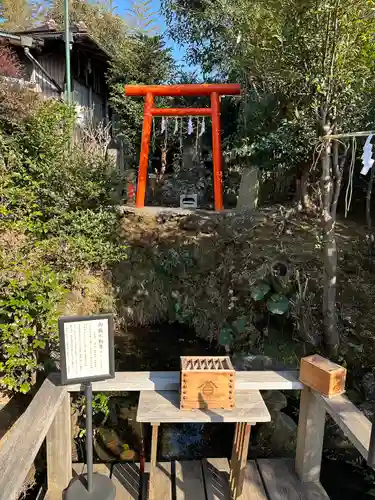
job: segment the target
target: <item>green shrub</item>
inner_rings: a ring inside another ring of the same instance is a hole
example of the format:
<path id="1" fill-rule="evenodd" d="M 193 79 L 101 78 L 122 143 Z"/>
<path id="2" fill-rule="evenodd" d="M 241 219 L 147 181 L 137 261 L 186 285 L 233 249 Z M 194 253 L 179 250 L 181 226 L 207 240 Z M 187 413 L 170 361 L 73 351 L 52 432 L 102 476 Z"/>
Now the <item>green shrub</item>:
<path id="1" fill-rule="evenodd" d="M 63 103 L 56 101 L 48 101 L 27 119 L 18 132 L 9 137 L 3 135 L 0 139 L 2 154 L 1 176 L 2 180 L 2 214 L 13 220 L 24 219 L 28 228 L 32 230 L 34 221 L 38 230 L 38 220 L 45 221 L 66 212 L 70 212 L 81 209 L 94 209 L 113 202 L 118 180 L 113 164 L 106 157 L 103 151 L 86 151 L 80 144 L 72 145 L 74 111 Z"/>
<path id="2" fill-rule="evenodd" d="M 3 269 L 0 279 L 1 296 L 0 305 L 0 386 L 15 391 L 27 392 L 35 379 L 35 375 L 51 352 L 57 350 L 57 312 L 61 307 L 65 287 L 70 287 L 79 272 L 93 267 L 100 269 L 126 258 L 126 245 L 122 243 L 118 231 L 118 215 L 113 207 L 118 181 L 114 166 L 106 156 L 105 147 L 101 144 L 94 144 L 95 138 L 88 143 L 73 144 L 74 110 L 62 102 L 46 101 L 21 120 L 11 136 L 4 128 L 0 131 L 0 230 L 4 234 L 22 234 L 25 239 L 13 263 L 10 249 L 0 242 L 0 255 Z"/>
<path id="3" fill-rule="evenodd" d="M 0 303 L 0 386 L 8 389 L 15 390 L 25 393 L 30 389 L 35 372 L 41 368 L 41 354 L 46 354 L 56 348 L 57 335 L 56 322 L 56 306 L 63 295 L 64 291 L 59 282 L 59 278 L 49 267 L 25 270 L 27 263 L 19 263 L 0 279 L 1 298 Z"/>
<path id="4" fill-rule="evenodd" d="M 118 262 L 127 258 L 127 245 L 123 244 L 117 234 L 118 216 L 112 209 L 104 209 L 92 210 L 88 209 L 79 211 L 66 213 L 47 222 L 43 227 L 46 239 L 37 243 L 37 248 L 43 251 L 44 258 L 47 262 L 55 264 L 59 270 L 72 270 L 82 267 L 93 266 L 99 269 Z"/>
<path id="5" fill-rule="evenodd" d="M 38 94 L 32 90 L 25 89 L 20 93 L 19 88 L 15 81 L 7 81 L 4 79 L 0 79 L 0 125 L 1 129 L 11 133 L 15 130 L 19 129 L 20 124 L 22 124 L 23 120 L 38 109 L 43 103 L 43 101 Z M 0 72 L 1 70 L 1 62 L 0 64 Z"/>

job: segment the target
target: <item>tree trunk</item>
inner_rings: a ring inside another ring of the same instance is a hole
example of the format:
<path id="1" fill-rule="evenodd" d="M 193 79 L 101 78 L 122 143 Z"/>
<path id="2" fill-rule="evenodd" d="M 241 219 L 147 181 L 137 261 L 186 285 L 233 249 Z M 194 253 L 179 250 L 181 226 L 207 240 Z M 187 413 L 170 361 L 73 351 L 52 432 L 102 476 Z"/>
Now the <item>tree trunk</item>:
<path id="1" fill-rule="evenodd" d="M 324 145 L 322 156 L 322 171 L 321 180 L 322 202 L 322 227 L 323 231 L 324 281 L 323 309 L 324 321 L 324 331 L 325 343 L 329 351 L 329 355 L 336 355 L 339 347 L 339 338 L 337 324 L 336 301 L 336 283 L 337 261 L 337 253 L 335 233 L 335 221 L 331 211 L 331 203 L 334 189 L 331 166 L 331 144 L 328 140 Z"/>
<path id="2" fill-rule="evenodd" d="M 344 168 L 346 162 L 348 150 L 349 149 L 346 145 L 340 160 L 338 152 L 339 148 L 339 144 L 336 140 L 333 147 L 333 170 L 335 178 L 332 204 L 331 209 L 331 215 L 336 223 L 336 219 L 337 209 L 339 198 L 341 191 L 342 183 Z"/>
<path id="3" fill-rule="evenodd" d="M 299 210 L 303 210 L 310 211 L 313 207 L 308 190 L 309 185 L 310 169 L 311 171 L 312 161 L 304 161 L 299 167 L 299 178 L 297 179 L 296 194 L 297 201 Z"/>

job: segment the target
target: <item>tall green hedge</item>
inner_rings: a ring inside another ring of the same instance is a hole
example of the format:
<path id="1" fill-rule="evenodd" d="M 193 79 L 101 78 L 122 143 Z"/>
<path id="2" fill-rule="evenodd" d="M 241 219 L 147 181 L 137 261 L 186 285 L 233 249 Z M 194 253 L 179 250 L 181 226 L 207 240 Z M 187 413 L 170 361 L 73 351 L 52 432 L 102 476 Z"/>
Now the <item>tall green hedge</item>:
<path id="1" fill-rule="evenodd" d="M 76 273 L 84 269 L 101 269 L 126 257 L 126 245 L 120 240 L 117 230 L 118 217 L 113 206 L 118 181 L 115 166 L 107 158 L 105 150 L 98 147 L 94 152 L 85 147 L 85 143 L 75 144 L 72 138 L 75 119 L 74 110 L 61 101 L 47 101 L 36 105 L 30 113 L 13 128 L 11 134 L 6 126 L 0 129 L 0 268 L 0 388 L 27 393 L 35 379 L 36 373 L 48 364 L 51 353 L 58 353 L 57 336 L 57 317 L 61 310 L 60 303 L 71 289 Z"/>

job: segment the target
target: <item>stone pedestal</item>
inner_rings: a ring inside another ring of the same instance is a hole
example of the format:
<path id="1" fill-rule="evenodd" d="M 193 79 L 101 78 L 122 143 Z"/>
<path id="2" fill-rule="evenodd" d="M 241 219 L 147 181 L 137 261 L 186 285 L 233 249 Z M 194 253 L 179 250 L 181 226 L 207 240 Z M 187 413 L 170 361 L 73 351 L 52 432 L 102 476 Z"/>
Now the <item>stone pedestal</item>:
<path id="1" fill-rule="evenodd" d="M 241 179 L 237 204 L 237 208 L 245 208 L 256 209 L 258 204 L 259 188 L 259 171 L 257 167 L 253 166 L 252 167 L 246 168 L 243 173 Z"/>

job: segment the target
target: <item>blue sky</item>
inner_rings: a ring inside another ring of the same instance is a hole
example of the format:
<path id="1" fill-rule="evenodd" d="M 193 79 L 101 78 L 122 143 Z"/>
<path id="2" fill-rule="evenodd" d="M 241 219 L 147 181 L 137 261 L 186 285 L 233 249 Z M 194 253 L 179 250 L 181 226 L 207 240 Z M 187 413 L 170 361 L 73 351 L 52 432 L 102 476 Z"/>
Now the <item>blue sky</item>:
<path id="1" fill-rule="evenodd" d="M 175 44 L 172 40 L 168 39 L 168 37 L 165 37 L 167 46 L 172 47 L 173 55 L 176 61 L 183 62 L 184 54 L 184 49 Z M 151 4 L 152 6 L 152 10 L 157 13 L 158 21 L 158 25 L 163 33 L 165 32 L 166 28 L 165 22 L 162 15 L 160 13 L 160 0 L 152 0 Z M 130 8 L 132 3 L 131 0 L 114 0 L 113 4 L 117 6 L 118 12 L 120 14 L 126 13 L 126 9 Z"/>

